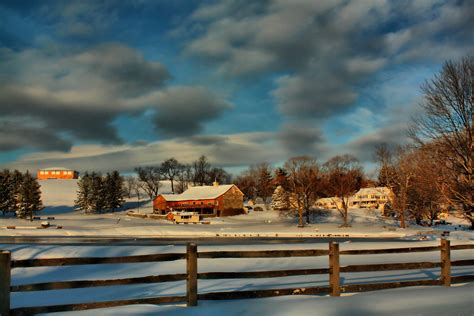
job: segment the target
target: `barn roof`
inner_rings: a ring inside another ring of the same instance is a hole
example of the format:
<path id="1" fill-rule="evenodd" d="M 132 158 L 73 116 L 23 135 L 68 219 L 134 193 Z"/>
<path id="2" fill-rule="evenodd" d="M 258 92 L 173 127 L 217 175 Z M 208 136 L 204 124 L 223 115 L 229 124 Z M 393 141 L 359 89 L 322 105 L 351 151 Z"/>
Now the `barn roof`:
<path id="1" fill-rule="evenodd" d="M 167 201 L 178 201 L 199 200 L 214 199 L 222 195 L 236 185 L 230 184 L 232 185 L 205 186 L 200 186 L 190 187 L 184 192 L 180 194 L 162 194 L 161 196 Z"/>

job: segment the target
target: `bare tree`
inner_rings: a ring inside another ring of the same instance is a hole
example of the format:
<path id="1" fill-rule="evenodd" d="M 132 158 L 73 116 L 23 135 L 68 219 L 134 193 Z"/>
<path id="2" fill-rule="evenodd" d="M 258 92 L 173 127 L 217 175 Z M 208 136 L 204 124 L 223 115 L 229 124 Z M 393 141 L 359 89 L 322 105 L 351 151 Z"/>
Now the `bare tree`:
<path id="1" fill-rule="evenodd" d="M 447 197 L 452 205 L 461 207 L 460 209 L 465 218 L 470 221 L 472 230 L 474 227 L 474 185 L 473 181 L 474 159 L 473 123 L 474 57 L 469 55 L 458 62 L 449 61 L 445 63 L 440 73 L 421 87 L 424 94 L 424 102 L 420 103 L 423 113 L 414 119 L 410 131 L 410 135 L 417 143 L 422 145 L 427 142 L 432 142 L 443 149 L 442 154 L 446 165 L 452 172 L 449 189 Z"/>
<path id="2" fill-rule="evenodd" d="M 209 184 L 214 180 L 209 178 L 209 172 L 211 168 L 211 166 L 206 156 L 202 155 L 198 160 L 194 161 L 192 165 L 193 167 L 193 173 L 194 177 L 193 181 L 194 185 L 204 185 Z"/>
<path id="3" fill-rule="evenodd" d="M 362 168 L 356 158 L 350 155 L 344 155 L 342 156 L 336 156 L 327 161 L 323 166 L 325 170 L 327 178 L 327 185 L 326 192 L 329 196 L 333 196 L 341 201 L 342 207 L 341 209 L 336 201 L 337 208 L 344 220 L 342 227 L 346 227 L 350 226 L 348 222 L 348 214 L 349 198 L 355 194 L 360 189 L 363 178 Z"/>
<path id="4" fill-rule="evenodd" d="M 413 163 L 414 158 L 415 160 L 416 151 L 412 148 L 405 146 L 406 147 L 399 146 L 395 152 L 393 166 L 396 176 L 391 180 L 395 183 L 393 188 L 395 193 L 394 206 L 398 211 L 400 226 L 402 228 L 406 228 L 406 220 L 405 216 L 409 206 L 409 193 L 412 189 L 414 180 L 416 173 L 415 165 Z"/>
<path id="5" fill-rule="evenodd" d="M 231 182 L 231 180 L 232 176 L 222 168 L 218 167 L 212 167 L 208 172 L 208 178 L 221 184 L 227 184 Z"/>
<path id="6" fill-rule="evenodd" d="M 234 182 L 244 194 L 247 199 L 255 199 L 257 195 L 256 194 L 256 171 L 254 167 L 250 167 L 250 168 L 244 171 L 238 176 L 235 178 Z"/>
<path id="7" fill-rule="evenodd" d="M 124 178 L 124 190 L 126 195 L 129 199 L 131 198 L 134 191 L 134 188 L 137 184 L 137 178 L 132 176 L 128 176 Z"/>
<path id="8" fill-rule="evenodd" d="M 149 197 L 151 201 L 158 195 L 161 184 L 160 182 L 162 177 L 160 168 L 151 166 L 146 167 L 139 167 L 134 169 L 138 175 L 139 185 L 146 193 Z"/>
<path id="9" fill-rule="evenodd" d="M 428 220 L 430 225 L 433 225 L 433 221 L 437 218 L 446 201 L 442 193 L 444 189 L 444 180 L 447 169 L 443 168 L 443 164 L 439 159 L 438 147 L 430 145 L 425 145 L 414 152 L 412 156 L 411 163 L 414 168 L 414 174 L 412 182 L 412 188 L 408 192 L 408 197 L 411 215 L 420 225 L 422 220 Z"/>
<path id="10" fill-rule="evenodd" d="M 284 168 L 288 175 L 288 184 L 290 196 L 289 199 L 290 207 L 297 210 L 299 219 L 298 227 L 304 227 L 303 215 L 306 214 L 306 222 L 309 223 L 309 215 L 310 209 L 314 204 L 318 197 L 316 189 L 318 188 L 318 181 L 320 180 L 319 171 L 319 167 L 315 159 L 305 156 L 291 158 L 285 163 Z"/>
<path id="11" fill-rule="evenodd" d="M 177 180 L 176 193 L 181 193 L 187 190 L 194 177 L 193 174 L 192 169 L 190 165 L 183 165 L 177 177 Z"/>
<path id="12" fill-rule="evenodd" d="M 172 193 L 174 194 L 175 193 L 174 186 L 174 181 L 177 176 L 181 173 L 184 166 L 178 162 L 175 158 L 171 158 L 164 161 L 161 165 L 161 172 L 163 176 L 169 180 L 170 180 L 171 184 Z"/>

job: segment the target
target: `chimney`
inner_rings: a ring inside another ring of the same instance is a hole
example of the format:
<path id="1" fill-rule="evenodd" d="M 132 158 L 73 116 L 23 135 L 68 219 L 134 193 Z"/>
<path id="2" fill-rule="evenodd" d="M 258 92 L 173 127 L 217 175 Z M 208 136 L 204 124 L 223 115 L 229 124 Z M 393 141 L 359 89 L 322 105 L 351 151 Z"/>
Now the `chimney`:
<path id="1" fill-rule="evenodd" d="M 214 180 L 213 185 L 214 187 L 218 187 L 219 186 L 219 182 L 215 181 Z"/>

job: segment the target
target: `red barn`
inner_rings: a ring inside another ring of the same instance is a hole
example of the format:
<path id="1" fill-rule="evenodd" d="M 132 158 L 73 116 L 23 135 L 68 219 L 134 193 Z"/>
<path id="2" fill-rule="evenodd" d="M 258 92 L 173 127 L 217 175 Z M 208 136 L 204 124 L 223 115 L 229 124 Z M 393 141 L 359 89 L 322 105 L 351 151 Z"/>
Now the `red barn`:
<path id="1" fill-rule="evenodd" d="M 162 214 L 166 214 L 171 211 L 190 211 L 195 212 L 205 216 L 228 216 L 246 213 L 243 206 L 243 194 L 237 186 L 233 185 L 220 185 L 216 183 L 212 186 L 201 186 L 191 187 L 180 195 L 166 194 L 162 194 L 155 198 L 153 204 L 155 213 Z"/>
<path id="2" fill-rule="evenodd" d="M 79 172 L 73 170 L 60 167 L 55 167 L 57 168 L 47 168 L 38 170 L 37 175 L 37 179 L 39 180 L 56 179 L 78 179 L 79 175 Z"/>

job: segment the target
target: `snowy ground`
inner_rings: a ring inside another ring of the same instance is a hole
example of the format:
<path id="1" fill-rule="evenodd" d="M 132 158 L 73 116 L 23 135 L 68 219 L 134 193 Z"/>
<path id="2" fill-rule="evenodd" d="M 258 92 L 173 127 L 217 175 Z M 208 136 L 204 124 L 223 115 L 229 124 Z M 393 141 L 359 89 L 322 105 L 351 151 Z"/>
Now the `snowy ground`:
<path id="1" fill-rule="evenodd" d="M 247 315 L 260 313 L 264 315 L 316 314 L 323 315 L 472 315 L 474 311 L 474 285 L 457 285 L 453 288 L 437 287 L 419 287 L 354 294 L 336 298 L 325 296 L 282 297 L 239 301 L 200 301 L 197 308 L 187 308 L 180 304 L 164 306 L 142 305 L 100 310 L 100 314 L 111 315 L 152 315 L 161 312 L 172 315 Z M 185 259 L 173 262 L 29 268 L 13 269 L 13 285 L 42 282 L 96 279 L 108 279 L 179 273 L 185 273 Z M 167 283 L 102 287 L 93 288 L 16 293 L 12 294 L 12 308 L 19 307 L 91 302 L 173 295 L 185 295 L 185 281 Z M 34 245 L 0 245 L 0 249 L 7 249 L 13 251 L 13 259 L 63 257 L 116 256 L 174 252 L 185 252 L 184 246 L 155 246 L 143 247 L 121 246 L 56 246 Z M 319 268 L 328 267 L 328 257 L 229 259 L 199 259 L 199 272 L 246 271 L 255 271 L 289 269 Z M 216 280 L 199 280 L 199 293 L 225 291 L 320 286 L 328 286 L 328 275 L 313 275 L 258 279 Z M 418 270 L 348 273 L 340 275 L 342 284 L 389 282 L 418 279 L 439 279 L 439 269 L 422 269 Z M 422 253 L 383 255 L 341 256 L 341 265 L 429 261 L 439 261 L 439 251 Z M 400 242 L 349 242 L 341 244 L 340 250 L 439 245 L 439 241 Z M 265 249 L 327 249 L 327 243 L 312 244 L 270 245 L 252 245 L 252 250 Z M 210 245 L 198 247 L 200 251 L 224 250 L 248 250 L 249 245 Z M 452 251 L 452 260 L 473 259 L 473 250 Z M 452 275 L 474 274 L 474 266 L 452 268 Z M 99 314 L 98 310 L 71 313 L 81 315 Z M 470 241 L 453 241 L 453 244 L 474 243 Z"/>
<path id="2" fill-rule="evenodd" d="M 76 198 L 77 184 L 75 180 L 45 180 L 40 182 L 45 209 L 38 214 L 43 219 L 31 222 L 14 218 L 0 218 L 0 236 L 100 236 L 163 237 L 317 237 L 332 237 L 336 236 L 351 237 L 402 237 L 412 239 L 437 239 L 444 230 L 452 230 L 451 236 L 455 239 L 462 239 L 469 240 L 474 239 L 474 232 L 464 230 L 468 224 L 456 218 L 447 219 L 457 225 L 448 227 L 427 228 L 413 225 L 406 229 L 400 229 L 397 222 L 392 219 L 381 217 L 379 211 L 363 209 L 350 210 L 350 218 L 351 228 L 338 228 L 342 221 L 337 211 L 327 211 L 313 216 L 311 224 L 304 228 L 297 228 L 295 216 L 285 216 L 275 211 L 251 212 L 246 215 L 210 219 L 211 225 L 174 225 L 170 222 L 162 220 L 143 219 L 127 216 L 126 211 L 104 214 L 98 214 L 86 215 L 73 209 L 74 199 Z M 126 202 L 125 209 L 151 214 L 152 210 L 151 202 L 141 204 L 138 211 L 138 202 L 133 199 Z M 36 229 L 45 218 L 53 216 L 55 220 L 49 220 L 53 227 L 46 229 Z M 162 189 L 164 193 L 170 184 L 165 183 Z M 17 229 L 7 229 L 7 226 L 15 226 Z"/>
<path id="3" fill-rule="evenodd" d="M 438 245 L 441 232 L 450 229 L 452 244 L 474 243 L 474 233 L 463 229 L 467 224 L 456 218 L 447 219 L 455 225 L 431 228 L 415 226 L 403 230 L 398 228 L 395 221 L 381 217 L 376 210 L 350 210 L 351 228 L 338 228 L 342 220 L 336 212 L 328 212 L 316 215 L 312 224 L 302 229 L 296 227 L 296 219 L 272 211 L 256 212 L 240 216 L 212 219 L 211 225 L 174 225 L 169 222 L 128 217 L 125 211 L 109 214 L 85 215 L 72 209 L 77 187 L 75 181 L 54 181 L 42 181 L 43 198 L 46 208 L 39 217 L 55 216 L 55 220 L 50 220 L 53 228 L 37 229 L 41 221 L 30 222 L 12 218 L 0 218 L 0 236 L 78 236 L 183 237 L 191 239 L 198 236 L 220 237 L 253 236 L 283 237 L 304 236 L 401 237 L 407 241 L 361 242 L 346 242 L 341 244 L 341 249 L 359 249 Z M 380 315 L 474 315 L 474 284 L 463 284 L 450 287 L 419 287 L 354 294 L 347 294 L 339 298 L 324 296 L 298 296 L 232 301 L 200 301 L 198 307 L 188 308 L 181 304 L 157 306 L 151 305 L 142 305 L 60 314 L 95 315 L 154 315 L 161 313 L 172 315 Z M 178 282 L 17 293 L 12 293 L 12 308 L 20 307 L 92 302 L 185 294 L 185 281 Z M 52 267 L 13 269 L 13 285 L 55 281 L 109 279 L 179 273 L 185 273 L 185 261 L 181 260 L 175 262 Z M 22 244 L 18 245 L 0 245 L 0 249 L 13 251 L 13 259 L 67 257 L 119 256 L 186 251 L 183 246 L 63 246 Z M 328 257 L 293 258 L 221 259 L 199 259 L 199 272 L 244 271 L 255 271 L 328 267 Z M 328 275 L 313 275 L 276 278 L 229 280 L 199 280 L 199 293 L 223 291 L 322 286 L 328 286 Z M 342 284 L 369 283 L 439 278 L 439 269 L 422 269 L 418 270 L 373 272 L 341 274 Z M 439 261 L 439 251 L 401 255 L 341 256 L 341 265 L 429 261 Z M 200 245 L 199 250 L 327 249 L 327 242 L 288 244 L 251 244 L 247 241 L 245 245 Z M 473 250 L 452 251 L 452 260 L 474 259 Z M 452 267 L 453 276 L 474 273 L 474 267 Z M 140 212 L 151 212 L 151 203 L 140 207 Z M 137 207 L 136 201 L 128 201 L 127 208 Z M 13 225 L 18 227 L 14 230 L 5 228 Z"/>

